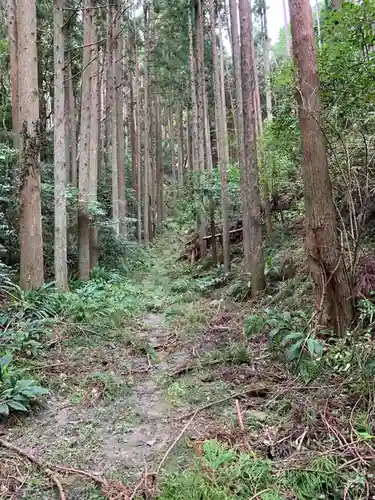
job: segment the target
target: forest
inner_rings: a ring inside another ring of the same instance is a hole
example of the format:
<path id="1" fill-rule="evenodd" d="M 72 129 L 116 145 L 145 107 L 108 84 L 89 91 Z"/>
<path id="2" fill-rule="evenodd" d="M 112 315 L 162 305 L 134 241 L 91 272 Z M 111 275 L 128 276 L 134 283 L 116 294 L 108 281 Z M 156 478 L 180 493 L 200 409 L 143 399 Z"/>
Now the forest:
<path id="1" fill-rule="evenodd" d="M 0 499 L 31 500 L 369 500 L 375 498 L 375 0 L 7 0 L 0 2 Z M 276 19 L 280 33 L 272 33 Z"/>

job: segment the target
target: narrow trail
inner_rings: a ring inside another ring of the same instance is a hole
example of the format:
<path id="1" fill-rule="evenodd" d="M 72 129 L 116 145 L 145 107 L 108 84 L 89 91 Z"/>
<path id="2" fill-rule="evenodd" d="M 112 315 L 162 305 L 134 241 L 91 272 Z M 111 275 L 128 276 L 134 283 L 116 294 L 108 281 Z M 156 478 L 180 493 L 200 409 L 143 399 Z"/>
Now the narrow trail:
<path id="1" fill-rule="evenodd" d="M 163 387 L 163 378 L 188 361 L 190 356 L 189 350 L 178 342 L 175 332 L 166 325 L 162 314 L 148 313 L 137 323 L 139 327 L 135 343 L 146 346 L 144 353 L 135 352 L 131 346 L 104 343 L 91 347 L 72 348 L 70 352 L 55 352 L 53 356 L 69 359 L 69 364 L 50 362 L 53 382 L 60 394 L 68 393 L 67 399 L 60 396 L 49 402 L 48 409 L 10 426 L 6 433 L 6 439 L 31 454 L 44 463 L 77 468 L 108 478 L 116 477 L 124 484 L 135 484 L 144 470 L 154 471 L 167 449 L 177 436 L 183 424 L 174 418 L 179 412 L 167 399 Z M 82 488 L 88 483 L 79 476 L 73 476 L 64 487 L 69 499 L 83 498 Z M 26 498 L 51 499 L 50 492 L 41 498 L 38 484 L 31 481 L 26 490 Z M 77 385 L 75 392 L 72 383 Z"/>

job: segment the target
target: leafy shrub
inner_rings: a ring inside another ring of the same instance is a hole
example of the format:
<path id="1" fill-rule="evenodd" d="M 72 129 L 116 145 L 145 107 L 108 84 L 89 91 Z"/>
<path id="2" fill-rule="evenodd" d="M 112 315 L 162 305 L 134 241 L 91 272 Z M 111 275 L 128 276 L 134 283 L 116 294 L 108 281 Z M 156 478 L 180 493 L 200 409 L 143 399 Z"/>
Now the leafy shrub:
<path id="1" fill-rule="evenodd" d="M 256 497 L 263 500 L 281 500 L 285 498 L 311 499 L 326 498 L 341 498 L 346 481 L 348 480 L 340 470 L 336 459 L 329 457 L 322 457 L 311 461 L 306 468 L 300 470 L 295 469 L 276 472 L 271 461 L 259 458 L 254 458 L 249 455 L 226 447 L 214 439 L 203 443 L 203 457 L 196 460 L 193 469 L 166 475 L 163 480 L 162 491 L 158 500 L 174 500 L 178 499 L 199 500 L 246 500 Z"/>
<path id="2" fill-rule="evenodd" d="M 246 317 L 244 321 L 244 330 L 246 335 L 253 336 L 267 330 L 270 344 L 278 350 L 283 350 L 287 361 L 289 362 L 296 361 L 298 365 L 302 359 L 303 360 L 321 355 L 323 351 L 323 344 L 313 336 L 310 326 L 308 317 L 306 313 L 302 311 L 292 313 L 288 311 L 279 312 L 270 309 L 266 309 L 263 315 L 251 315 Z"/>
<path id="3" fill-rule="evenodd" d="M 36 399 L 39 396 L 44 395 L 49 393 L 49 391 L 35 384 L 35 382 L 31 380 L 21 379 L 17 375 L 17 370 L 12 367 L 12 357 L 9 355 L 0 358 L 0 415 L 7 416 L 13 410 L 27 412 L 31 405 Z"/>

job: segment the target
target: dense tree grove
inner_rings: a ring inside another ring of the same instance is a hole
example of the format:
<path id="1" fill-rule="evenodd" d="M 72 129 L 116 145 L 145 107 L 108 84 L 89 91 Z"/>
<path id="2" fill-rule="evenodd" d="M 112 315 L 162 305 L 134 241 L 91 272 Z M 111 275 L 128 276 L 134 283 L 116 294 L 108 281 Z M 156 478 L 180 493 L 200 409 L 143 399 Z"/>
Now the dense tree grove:
<path id="1" fill-rule="evenodd" d="M 15 381 L 30 382 L 18 373 L 19 364 L 48 351 L 46 331 L 53 336 L 59 323 L 112 331 L 108 322 L 132 317 L 123 302 L 141 303 L 146 294 L 142 288 L 134 294 L 120 284 L 153 278 L 157 286 L 178 265 L 176 274 L 189 273 L 189 280 L 211 279 L 211 291 L 234 283 L 231 298 L 245 308 L 243 333 L 268 332 L 276 353 L 283 352 L 305 382 L 313 379 L 312 371 L 336 349 L 330 369 L 335 371 L 345 351 L 349 361 L 330 386 L 335 388 L 356 358 L 362 377 L 375 357 L 357 351 L 371 336 L 375 314 L 374 193 L 375 61 L 374 0 L 280 0 L 278 7 L 265 0 L 84 0 L 9 0 L 1 4 L 0 33 L 1 116 L 0 145 L 0 268 L 2 307 L 0 318 L 0 416 L 28 409 L 30 400 L 43 393 L 44 378 L 24 394 Z M 356 478 L 340 476 L 335 485 L 296 487 L 280 473 L 274 487 L 272 478 L 247 489 L 230 487 L 218 476 L 208 488 L 217 488 L 190 498 L 374 498 L 374 485 L 364 471 L 375 455 L 371 443 L 373 428 L 365 426 L 369 438 L 362 435 L 349 417 L 351 442 L 337 430 L 323 410 L 319 417 L 338 441 L 331 445 L 332 457 L 339 460 L 338 450 L 366 441 L 369 451 L 364 459 L 361 447 L 343 460 L 362 467 Z M 368 414 L 374 413 L 373 390 L 361 379 L 367 391 L 342 406 L 357 408 L 369 400 Z M 163 244 L 178 252 L 165 258 L 160 271 L 150 263 Z M 185 486 L 171 480 L 161 498 L 180 499 Z M 298 453 L 313 442 L 304 420 L 296 446 Z M 138 498 L 136 494 L 114 493 L 104 481 L 104 498 Z M 281 19 L 279 36 L 270 32 L 270 18 L 277 11 Z M 284 285 L 300 291 L 284 304 Z M 240 403 L 236 398 L 237 421 L 244 432 Z M 15 362 L 17 378 L 4 377 Z M 225 321 L 216 328 L 217 335 L 228 331 Z M 280 311 L 274 316 L 275 297 L 280 297 Z M 142 488 L 149 493 L 146 467 Z M 145 350 L 150 369 L 154 351 Z M 210 308 L 222 307 L 223 295 Z M 233 455 L 233 464 L 246 459 Z M 195 283 L 194 294 L 203 292 Z M 155 300 L 149 310 L 158 311 Z M 171 292 L 181 293 L 179 284 Z"/>

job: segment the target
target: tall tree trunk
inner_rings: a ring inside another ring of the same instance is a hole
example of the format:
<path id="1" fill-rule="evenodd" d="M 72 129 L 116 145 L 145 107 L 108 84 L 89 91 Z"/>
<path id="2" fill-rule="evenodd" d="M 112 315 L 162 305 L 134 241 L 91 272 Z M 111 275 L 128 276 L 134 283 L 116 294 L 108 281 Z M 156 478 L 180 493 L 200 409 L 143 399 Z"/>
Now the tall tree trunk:
<path id="1" fill-rule="evenodd" d="M 111 137 L 112 141 L 111 156 L 112 188 L 112 212 L 113 226 L 116 236 L 119 236 L 120 231 L 119 218 L 119 198 L 118 175 L 119 170 L 118 163 L 118 138 L 117 115 L 117 108 L 116 104 L 117 98 L 117 67 L 118 22 L 117 18 L 118 14 L 117 6 L 112 6 L 112 23 L 113 29 L 112 33 L 111 56 Z"/>
<path id="2" fill-rule="evenodd" d="M 75 105 L 73 88 L 72 69 L 70 57 L 67 68 L 67 79 L 68 77 L 67 86 L 68 120 L 67 118 L 70 147 L 70 167 L 71 171 L 70 176 L 72 186 L 76 188 L 78 187 L 78 183 L 77 156 L 77 137 L 75 115 Z"/>
<path id="3" fill-rule="evenodd" d="M 150 193 L 149 176 L 150 178 L 150 131 L 149 108 L 149 63 L 147 57 L 144 66 L 144 115 L 143 113 L 144 121 L 144 201 L 144 245 L 148 248 L 150 239 L 149 229 Z M 145 52 L 149 54 L 149 6 L 147 1 L 144 5 L 145 31 Z"/>
<path id="4" fill-rule="evenodd" d="M 137 176 L 137 233 L 139 245 L 142 240 L 142 177 L 141 154 L 141 116 L 139 92 L 140 85 L 139 64 L 137 58 L 137 49 L 134 45 L 135 55 L 135 79 L 134 83 L 135 95 L 135 120 L 136 142 L 136 154 Z"/>
<path id="5" fill-rule="evenodd" d="M 176 171 L 175 148 L 175 130 L 173 120 L 173 108 L 171 104 L 169 107 L 169 132 L 170 150 L 171 156 L 170 160 L 171 170 L 173 189 L 173 209 L 175 209 L 176 197 L 176 186 L 177 180 Z"/>
<path id="6" fill-rule="evenodd" d="M 20 130 L 19 107 L 18 70 L 17 37 L 17 23 L 16 0 L 7 0 L 7 13 L 8 29 L 9 51 L 10 60 L 11 80 L 12 117 L 13 147 L 18 150 L 20 146 Z"/>
<path id="7" fill-rule="evenodd" d="M 256 136 L 260 138 L 263 134 L 263 125 L 261 109 L 260 94 L 259 83 L 258 72 L 256 62 L 256 54 L 254 40 L 251 47 L 252 53 L 252 59 L 254 78 L 255 85 L 254 92 L 254 103 L 256 123 L 255 124 Z"/>
<path id="8" fill-rule="evenodd" d="M 64 20 L 63 12 L 65 0 L 55 0 L 54 9 L 54 207 L 55 213 L 54 222 L 54 256 L 55 278 L 56 286 L 63 291 L 68 289 L 67 246 L 67 219 L 66 196 L 67 169 L 65 139 L 65 95 L 64 72 L 64 34 L 63 30 Z"/>
<path id="9" fill-rule="evenodd" d="M 184 161 L 184 139 L 183 116 L 183 107 L 179 104 L 176 108 L 176 134 L 178 141 L 178 166 L 177 171 L 179 184 L 182 186 L 184 181 L 183 177 Z"/>
<path id="10" fill-rule="evenodd" d="M 189 108 L 186 108 L 185 113 L 186 111 L 186 136 L 187 158 L 187 166 L 186 164 L 187 175 L 189 179 L 192 172 L 192 154 L 191 133 L 191 113 Z M 212 153 L 211 155 L 211 168 L 212 166 Z"/>
<path id="11" fill-rule="evenodd" d="M 21 126 L 20 154 L 21 176 L 20 209 L 20 285 L 22 289 L 27 290 L 41 286 L 44 281 L 42 228 L 41 215 L 40 178 L 38 126 L 39 120 L 38 79 L 36 33 L 36 5 L 34 0 L 19 0 L 17 6 L 18 50 L 19 106 L 19 118 Z"/>
<path id="12" fill-rule="evenodd" d="M 255 61 L 253 57 L 254 52 L 253 43 L 251 8 L 249 0 L 239 0 L 240 29 L 241 35 L 242 84 L 243 106 L 244 138 L 246 169 L 247 173 L 246 196 L 249 201 L 248 205 L 250 221 L 250 263 L 252 296 L 256 297 L 259 292 L 263 290 L 265 286 L 263 253 L 262 244 L 262 230 L 258 170 L 258 162 L 255 120 L 254 102 L 253 98 L 255 87 L 254 69 Z"/>
<path id="13" fill-rule="evenodd" d="M 215 109 L 216 131 L 217 136 L 216 138 L 221 178 L 222 223 L 223 225 L 223 255 L 224 271 L 228 272 L 230 268 L 229 224 L 228 213 L 229 204 L 227 173 L 227 161 L 224 140 L 223 120 L 224 121 L 222 101 L 220 71 L 217 47 L 215 8 L 213 0 L 209 0 L 210 16 L 212 51 L 212 57 L 214 69 L 214 89 Z"/>
<path id="14" fill-rule="evenodd" d="M 270 121 L 272 120 L 272 93 L 270 83 L 270 40 L 268 35 L 267 8 L 265 0 L 263 6 L 263 31 L 264 29 L 263 38 L 263 43 L 264 65 L 264 77 L 266 89 L 266 102 L 267 120 Z"/>
<path id="15" fill-rule="evenodd" d="M 90 10 L 91 22 L 91 38 L 90 75 L 90 137 L 89 156 L 90 160 L 89 167 L 89 181 L 90 185 L 89 194 L 89 202 L 94 206 L 97 202 L 98 180 L 99 150 L 99 134 L 100 120 L 99 97 L 100 88 L 99 73 L 99 58 L 98 35 L 96 9 Z M 98 227 L 96 226 L 94 221 L 90 226 L 90 269 L 94 268 L 97 265 L 99 258 Z"/>
<path id="16" fill-rule="evenodd" d="M 117 41 L 116 66 L 116 78 L 117 82 L 116 93 L 117 129 L 118 145 L 118 176 L 119 198 L 119 228 L 120 234 L 125 238 L 127 233 L 126 218 L 126 190 L 125 167 L 125 134 L 124 111 L 125 100 L 124 99 L 124 71 L 123 48 L 123 35 L 120 33 Z M 117 20 L 120 29 L 116 30 L 119 34 L 121 28 L 120 24 L 120 20 Z M 120 12 L 121 7 L 118 0 L 118 12 Z"/>
<path id="17" fill-rule="evenodd" d="M 91 0 L 85 0 L 85 7 L 90 10 L 85 9 L 83 14 L 84 24 L 84 40 L 83 59 L 81 109 L 80 140 L 79 173 L 79 191 L 78 206 L 79 210 L 78 219 L 78 225 L 79 235 L 78 239 L 79 255 L 79 275 L 82 280 L 88 280 L 90 275 L 90 233 L 89 222 L 90 224 L 89 211 L 90 175 L 90 113 L 90 83 L 91 69 L 89 65 L 91 49 L 90 45 L 91 41 L 91 17 L 90 8 L 92 7 Z"/>
<path id="18" fill-rule="evenodd" d="M 198 168 L 198 122 L 197 99 L 197 92 L 196 79 L 197 81 L 196 68 L 194 55 L 193 36 L 193 30 L 191 17 L 189 14 L 189 66 L 190 70 L 191 98 L 192 118 L 191 122 L 192 136 L 192 171 L 196 172 Z"/>
<path id="19" fill-rule="evenodd" d="M 136 150 L 137 146 L 136 133 L 136 120 L 135 116 L 136 110 L 134 86 L 133 76 L 134 66 L 134 61 L 131 65 L 130 62 L 135 60 L 135 48 L 133 44 L 133 35 L 131 31 L 129 43 L 131 53 L 128 68 L 127 79 L 128 77 L 129 97 L 129 101 L 130 105 L 129 114 L 130 141 L 132 165 L 132 188 L 133 198 L 135 201 L 135 206 L 133 206 L 133 215 L 137 215 L 137 206 L 140 201 L 138 198 L 137 173 L 137 154 Z"/>
<path id="20" fill-rule="evenodd" d="M 203 38 L 204 24 L 202 0 L 197 0 L 196 5 L 196 38 L 196 66 L 197 70 L 196 74 L 197 78 L 197 119 L 198 141 L 198 171 L 200 172 L 199 185 L 202 186 L 203 177 L 205 170 L 204 139 L 204 82 L 205 78 L 204 65 L 204 49 Z M 205 257 L 207 250 L 206 242 L 204 238 L 206 234 L 206 218 L 203 209 L 200 216 L 200 221 L 197 221 L 199 228 L 199 241 L 201 257 Z"/>
<path id="21" fill-rule="evenodd" d="M 156 204 L 157 208 L 156 217 L 157 229 L 159 233 L 162 229 L 164 217 L 164 197 L 163 195 L 164 177 L 162 155 L 162 136 L 161 113 L 160 98 L 158 93 L 155 98 L 155 103 L 156 111 L 155 115 L 156 121 L 155 132 L 156 130 L 156 194 L 157 202 Z"/>
<path id="22" fill-rule="evenodd" d="M 287 0 L 282 0 L 283 4 L 283 16 L 284 22 L 285 38 L 287 57 L 291 56 L 292 49 L 291 46 L 291 42 L 289 34 L 288 10 L 287 4 Z"/>
<path id="23" fill-rule="evenodd" d="M 225 163 L 227 165 L 229 165 L 229 145 L 227 125 L 227 110 L 226 103 L 225 80 L 225 71 L 224 56 L 223 39 L 222 32 L 222 28 L 220 25 L 219 32 L 219 42 L 220 64 L 220 79 L 221 101 L 222 115 L 223 143 Z"/>
<path id="24" fill-rule="evenodd" d="M 353 312 L 350 287 L 338 238 L 330 177 L 328 167 L 327 154 L 324 136 L 320 124 L 321 108 L 319 90 L 320 86 L 314 40 L 312 11 L 308 0 L 290 0 L 291 25 L 295 65 L 298 71 L 298 91 L 296 95 L 298 105 L 303 155 L 303 174 L 305 197 L 306 223 L 306 243 L 309 267 L 315 284 L 317 325 L 331 326 L 338 334 L 344 334 L 353 319 Z"/>
<path id="25" fill-rule="evenodd" d="M 247 175 L 248 173 L 245 159 L 244 146 L 243 102 L 242 89 L 241 64 L 240 37 L 238 23 L 238 15 L 237 0 L 230 0 L 230 11 L 232 34 L 232 53 L 234 73 L 236 104 L 237 135 L 238 147 L 238 154 L 241 182 L 241 198 L 243 221 L 243 239 L 244 253 L 245 271 L 250 272 L 251 265 L 250 264 L 251 257 L 250 250 L 250 221 L 249 200 L 246 186 L 248 185 Z"/>

